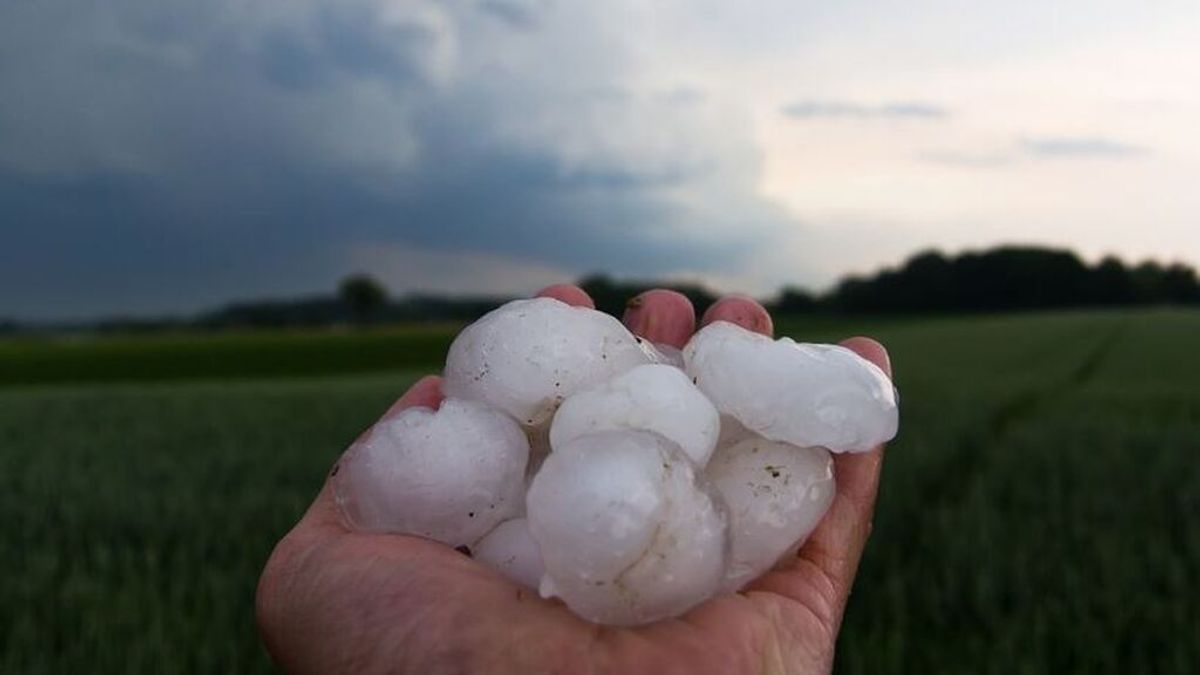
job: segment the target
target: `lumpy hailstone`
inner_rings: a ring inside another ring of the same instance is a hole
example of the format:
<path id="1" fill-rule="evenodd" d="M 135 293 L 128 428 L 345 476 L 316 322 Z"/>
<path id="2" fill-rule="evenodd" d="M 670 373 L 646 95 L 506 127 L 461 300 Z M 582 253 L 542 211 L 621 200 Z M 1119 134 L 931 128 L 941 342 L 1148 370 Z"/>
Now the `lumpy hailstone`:
<path id="1" fill-rule="evenodd" d="M 786 552 L 801 544 L 818 524 L 831 503 L 835 492 L 833 465 L 830 453 L 822 448 L 801 448 L 752 436 L 737 443 L 719 448 L 707 468 L 707 476 L 728 509 L 731 550 L 722 590 L 734 591 L 771 568 Z"/>
<path id="2" fill-rule="evenodd" d="M 480 540 L 471 550 L 474 558 L 499 572 L 515 582 L 532 589 L 537 589 L 544 573 L 544 569 L 539 548 L 529 531 L 528 521 L 524 518 L 516 518 L 502 523 Z"/>
<path id="3" fill-rule="evenodd" d="M 479 403 L 447 398 L 436 412 L 427 408 L 410 408 L 377 423 L 340 461 L 333 483 L 335 498 L 352 527 L 362 531 L 414 534 L 455 546 L 472 544 L 502 521 L 512 517 L 522 508 L 525 467 L 529 452 L 528 441 L 520 426 L 510 418 Z"/>
<path id="4" fill-rule="evenodd" d="M 596 622 L 621 625 L 639 624 L 678 615 L 714 594 L 725 572 L 726 523 L 723 511 L 698 481 L 695 467 L 674 442 L 651 432 L 624 430 L 586 435 L 553 450 L 529 488 L 527 508 L 530 530 L 541 551 L 546 573 L 542 582 L 542 594 L 558 596 L 578 615 Z"/>
<path id="5" fill-rule="evenodd" d="M 579 392 L 565 401 L 554 416 L 550 432 L 550 447 L 558 448 L 582 436 L 601 431 L 636 429 L 656 432 L 678 444 L 690 459 L 703 468 L 716 446 L 720 425 L 719 414 L 714 406 L 679 368 L 661 364 L 649 364 L 634 368 L 598 386 Z"/>
<path id="6" fill-rule="evenodd" d="M 730 415 L 751 431 L 769 439 L 786 442 L 800 447 L 821 446 L 835 452 L 863 452 L 895 436 L 898 424 L 897 398 L 891 380 L 880 368 L 846 348 L 835 345 L 796 343 L 788 337 L 776 341 L 731 323 L 717 321 L 696 333 L 683 351 L 687 373 L 723 414 Z"/>
<path id="7" fill-rule="evenodd" d="M 524 425 L 538 426 L 545 423 L 564 399 L 580 389 L 602 382 L 635 366 L 651 362 L 650 358 L 637 339 L 614 317 L 592 309 L 571 306 L 550 297 L 510 302 L 489 313 L 463 330 L 450 346 L 445 367 L 443 389 L 447 396 L 480 401 L 507 413 Z"/>

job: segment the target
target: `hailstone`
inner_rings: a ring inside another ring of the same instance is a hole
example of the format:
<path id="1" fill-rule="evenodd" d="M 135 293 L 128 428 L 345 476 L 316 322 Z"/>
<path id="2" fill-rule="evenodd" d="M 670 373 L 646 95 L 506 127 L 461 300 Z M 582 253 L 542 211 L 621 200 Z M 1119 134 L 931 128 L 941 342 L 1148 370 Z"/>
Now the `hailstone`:
<path id="1" fill-rule="evenodd" d="M 776 341 L 731 323 L 719 321 L 706 326 L 691 339 L 683 351 L 687 372 L 721 412 L 735 418 L 746 428 L 766 438 L 786 442 L 800 447 L 821 446 L 835 452 L 865 452 L 895 436 L 898 424 L 897 395 L 890 379 L 881 369 L 844 346 L 819 344 L 798 344 L 786 337 Z"/>
<path id="2" fill-rule="evenodd" d="M 554 416 L 550 432 L 550 447 L 558 448 L 586 434 L 621 429 L 638 429 L 656 432 L 678 444 L 687 456 L 699 466 L 704 466 L 715 448 L 720 428 L 719 414 L 714 406 L 679 368 L 658 364 L 649 364 L 634 368 L 606 382 L 568 397 Z"/>
<path id="3" fill-rule="evenodd" d="M 580 617 L 603 624 L 638 625 L 681 614 L 718 593 L 740 590 L 802 544 L 817 526 L 835 497 L 832 452 L 864 452 L 893 437 L 898 426 L 897 395 L 886 373 L 846 348 L 774 340 L 722 321 L 700 330 L 682 350 L 636 338 L 612 316 L 547 298 L 509 302 L 464 329 L 452 343 L 445 363 L 442 406 L 389 413 L 346 452 L 331 478 L 335 499 L 350 527 L 357 531 L 410 534 L 469 548 L 476 561 L 547 597 L 558 597 Z"/>
<path id="4" fill-rule="evenodd" d="M 769 569 L 788 551 L 799 545 L 815 528 L 832 502 L 835 492 L 832 457 L 827 450 L 815 447 L 803 448 L 751 436 L 733 445 L 719 447 L 706 469 L 706 475 L 728 509 L 731 550 L 722 590 L 735 591 Z"/>
<path id="5" fill-rule="evenodd" d="M 406 409 L 379 422 L 344 455 L 332 480 L 335 498 L 351 527 L 360 531 L 417 535 L 455 546 L 472 544 L 502 521 L 515 516 L 522 505 L 525 467 L 529 451 L 528 441 L 520 426 L 514 420 L 480 403 L 446 398 L 437 411 L 420 407 Z"/>
<path id="6" fill-rule="evenodd" d="M 604 381 L 635 366 L 650 363 L 650 358 L 633 335 L 614 317 L 589 308 L 571 306 L 551 297 L 510 302 L 490 312 L 463 330 L 451 344 L 445 365 L 443 389 L 447 396 L 480 401 L 509 414 L 524 425 L 539 426 L 550 418 L 561 401 L 578 390 Z"/>
<path id="7" fill-rule="evenodd" d="M 700 482 L 692 462 L 686 459 L 677 444 L 653 432 L 627 430 L 601 432 L 583 436 L 553 450 L 532 483 L 526 499 L 530 530 L 541 551 L 546 571 L 541 587 L 543 595 L 560 597 L 576 614 L 595 622 L 631 626 L 677 615 L 710 597 L 723 579 L 727 543 L 725 513 Z"/>
<path id="8" fill-rule="evenodd" d="M 539 549 L 529 530 L 528 521 L 524 518 L 516 518 L 502 523 L 481 539 L 471 550 L 475 559 L 497 571 L 518 584 L 533 589 L 537 589 L 544 571 L 544 567 Z"/>

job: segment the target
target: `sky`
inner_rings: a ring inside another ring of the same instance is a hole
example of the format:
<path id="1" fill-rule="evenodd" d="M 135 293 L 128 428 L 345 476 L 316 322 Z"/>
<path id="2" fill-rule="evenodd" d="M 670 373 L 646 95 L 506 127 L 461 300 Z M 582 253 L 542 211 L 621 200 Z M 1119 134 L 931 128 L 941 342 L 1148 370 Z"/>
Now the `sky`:
<path id="1" fill-rule="evenodd" d="M 329 293 L 345 275 L 366 271 L 394 292 L 522 293 L 599 270 L 625 277 L 703 281 L 722 291 L 768 294 L 786 284 L 824 290 L 845 274 L 870 272 L 931 246 L 952 252 L 1010 242 L 1070 247 L 1091 261 L 1105 254 L 1200 264 L 1200 2 L 980 2 L 729 2 L 713 0 L 585 3 L 550 0 L 109 0 L 105 2 L 13 0 L 0 4 L 0 317 L 39 320 L 190 313 L 240 299 Z"/>

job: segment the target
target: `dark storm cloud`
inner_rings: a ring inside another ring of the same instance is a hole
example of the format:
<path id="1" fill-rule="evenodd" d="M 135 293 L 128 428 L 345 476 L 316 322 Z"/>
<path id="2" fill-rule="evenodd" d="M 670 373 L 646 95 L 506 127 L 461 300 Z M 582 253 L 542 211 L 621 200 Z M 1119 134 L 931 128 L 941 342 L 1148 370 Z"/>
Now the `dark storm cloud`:
<path id="1" fill-rule="evenodd" d="M 433 28 L 415 21 L 403 21 L 381 28 L 378 11 L 368 6 L 349 5 L 319 8 L 308 32 L 300 33 L 294 30 L 278 29 L 264 34 L 259 57 L 267 78 L 281 84 L 297 86 L 320 86 L 341 74 L 401 84 L 423 80 L 426 76 L 421 57 L 434 47 L 439 37 Z"/>
<path id="2" fill-rule="evenodd" d="M 795 119 L 817 119 L 821 118 L 869 120 L 874 119 L 921 119 L 930 120 L 948 117 L 950 113 L 948 109 L 931 103 L 915 101 L 899 101 L 874 104 L 842 100 L 803 100 L 784 105 L 780 110 L 785 116 Z"/>
<path id="3" fill-rule="evenodd" d="M 501 129 L 524 109 L 561 111 L 584 105 L 576 94 L 540 100 L 543 92 L 446 75 L 466 38 L 447 34 L 447 22 L 433 10 L 396 16 L 384 4 L 315 2 L 314 9 L 267 20 L 208 15 L 186 22 L 162 7 L 125 1 L 116 12 L 119 36 L 106 34 L 111 17 L 82 5 L 56 49 L 33 51 L 39 40 L 8 21 L 0 36 L 18 38 L 0 56 L 28 67 L 0 69 L 4 90 L 22 92 L 21 100 L 0 101 L 0 139 L 17 141 L 0 148 L 0 316 L 79 316 L 114 311 L 187 311 L 235 297 L 326 289 L 346 268 L 346 251 L 376 241 L 432 251 L 493 253 L 579 272 L 601 269 L 648 276 L 683 269 L 724 269 L 761 244 L 763 227 L 783 222 L 783 215 L 741 186 L 704 191 L 698 200 L 679 198 L 723 162 L 722 157 L 678 157 L 675 145 L 650 154 L 638 144 L 601 142 L 568 156 L 554 134 L 511 137 Z M 701 103 L 698 93 L 680 101 L 669 95 L 633 120 L 678 127 L 670 116 Z M 530 5 L 480 4 L 482 12 L 532 27 Z M 605 98 L 596 117 L 596 130 L 610 129 L 608 114 L 637 104 L 623 98 Z M 44 17 L 26 7 L 0 10 L 32 31 Z M 561 133 L 579 133 L 568 114 Z"/>
<path id="4" fill-rule="evenodd" d="M 514 28 L 526 30 L 534 28 L 538 25 L 538 13 L 539 9 L 538 2 L 511 0 L 481 0 L 478 4 L 479 9 Z"/>
<path id="5" fill-rule="evenodd" d="M 191 177 L 172 182 L 135 173 L 90 175 L 62 181 L 0 173 L 0 220 L 30 225 L 8 232 L 0 262 L 0 284 L 9 310 L 24 314 L 69 315 L 113 300 L 135 312 L 171 305 L 171 298 L 185 297 L 207 304 L 281 288 L 320 290 L 319 280 L 335 278 L 337 255 L 358 242 L 392 242 L 435 251 L 488 252 L 547 262 L 578 271 L 601 269 L 647 275 L 698 264 L 709 265 L 746 253 L 757 244 L 753 237 L 731 237 L 720 246 L 694 238 L 671 225 L 681 217 L 680 208 L 640 188 L 637 176 L 616 175 L 564 177 L 543 160 L 502 155 L 472 158 L 470 171 L 441 170 L 391 191 L 370 188 L 396 176 L 290 172 L 268 164 L 271 177 L 254 179 L 253 195 L 209 178 L 201 188 Z M 766 209 L 729 221 L 733 227 L 779 216 Z M 224 204 L 219 201 L 236 191 L 244 193 Z M 45 295 L 64 298 L 46 307 Z"/>

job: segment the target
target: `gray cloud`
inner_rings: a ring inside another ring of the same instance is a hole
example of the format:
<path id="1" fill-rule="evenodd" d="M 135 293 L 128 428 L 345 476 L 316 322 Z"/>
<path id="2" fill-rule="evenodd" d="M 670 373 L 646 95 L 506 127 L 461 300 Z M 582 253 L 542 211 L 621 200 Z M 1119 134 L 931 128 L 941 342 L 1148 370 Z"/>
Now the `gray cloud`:
<path id="1" fill-rule="evenodd" d="M 1102 137 L 1040 137 L 1020 139 L 1019 145 L 1026 152 L 1036 157 L 1045 158 L 1106 158 L 1121 159 L 1141 157 L 1149 152 L 1146 148 Z"/>
<path id="2" fill-rule="evenodd" d="M 536 28 L 539 22 L 539 13 L 542 9 L 541 3 L 534 0 L 480 0 L 478 5 L 481 10 L 513 28 L 525 30 Z"/>
<path id="3" fill-rule="evenodd" d="M 784 105 L 780 110 L 785 116 L 795 119 L 815 119 L 819 118 L 867 120 L 880 119 L 894 119 L 932 120 L 949 117 L 950 111 L 946 108 L 932 103 L 916 101 L 898 101 L 873 104 L 843 100 L 803 100 Z"/>
<path id="4" fill-rule="evenodd" d="M 600 269 L 642 275 L 734 268 L 789 221 L 781 211 L 755 194 L 759 154 L 739 115 L 691 88 L 643 91 L 624 83 L 638 78 L 632 57 L 616 50 L 611 35 L 583 31 L 604 16 L 537 15 L 539 30 L 516 32 L 490 6 L 319 0 L 248 7 L 235 2 L 199 14 L 184 3 L 123 0 L 110 12 L 81 2 L 72 14 L 32 2 L 0 5 L 0 88 L 21 94 L 0 98 L 0 315 L 55 317 L 115 312 L 187 311 L 235 297 L 325 290 L 362 260 L 364 247 L 433 252 L 448 262 L 458 253 L 502 257 L 512 265 L 579 273 Z M 470 266 L 444 273 L 469 277 Z"/>

